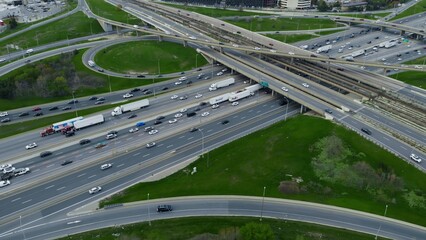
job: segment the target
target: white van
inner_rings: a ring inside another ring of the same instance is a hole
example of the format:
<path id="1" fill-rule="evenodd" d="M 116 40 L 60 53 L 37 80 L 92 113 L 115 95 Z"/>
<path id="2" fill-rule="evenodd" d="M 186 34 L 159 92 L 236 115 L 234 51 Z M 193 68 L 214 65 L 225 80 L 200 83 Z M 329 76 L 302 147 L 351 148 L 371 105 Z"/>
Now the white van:
<path id="1" fill-rule="evenodd" d="M 31 53 L 35 51 L 32 49 L 27 49 L 26 52 L 26 54 L 30 54 Z"/>
<path id="2" fill-rule="evenodd" d="M 90 60 L 89 59 L 88 64 L 90 67 L 94 67 L 95 66 L 95 62 Z"/>

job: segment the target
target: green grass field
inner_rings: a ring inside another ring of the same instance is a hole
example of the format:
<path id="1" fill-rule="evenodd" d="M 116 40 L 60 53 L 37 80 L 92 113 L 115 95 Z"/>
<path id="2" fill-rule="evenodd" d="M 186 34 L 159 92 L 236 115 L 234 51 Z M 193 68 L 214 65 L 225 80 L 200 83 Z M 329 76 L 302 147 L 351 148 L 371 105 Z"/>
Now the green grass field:
<path id="1" fill-rule="evenodd" d="M 321 138 L 334 134 L 343 140 L 352 152 L 358 153 L 361 160 L 366 162 L 379 172 L 387 169 L 403 179 L 406 189 L 413 189 L 424 194 L 426 190 L 426 175 L 390 153 L 367 141 L 357 134 L 326 120 L 315 117 L 299 116 L 279 123 L 223 146 L 209 153 L 209 167 L 206 166 L 206 160 L 199 160 L 189 165 L 186 169 L 197 167 L 197 174 L 189 175 L 183 170 L 157 182 L 140 183 L 125 190 L 120 194 L 101 202 L 101 206 L 108 204 L 145 200 L 146 194 L 150 193 L 151 199 L 178 196 L 201 195 L 243 195 L 262 196 L 263 186 L 267 187 L 266 196 L 271 197 L 295 199 L 339 206 L 382 215 L 386 204 L 390 205 L 386 216 L 425 226 L 426 208 L 410 208 L 401 193 L 382 196 L 383 200 L 377 200 L 376 195 L 372 195 L 366 191 L 357 190 L 343 186 L 338 183 L 334 184 L 319 180 L 314 174 L 311 163 L 312 158 L 317 155 L 309 150 L 311 146 Z M 305 193 L 295 194 L 283 194 L 279 189 L 280 183 L 288 179 L 288 174 L 297 177 L 301 177 L 309 190 Z"/>
<path id="2" fill-rule="evenodd" d="M 130 73 L 159 74 L 159 70 L 161 74 L 185 71 L 197 67 L 205 65 L 207 62 L 201 55 L 197 53 L 195 49 L 189 47 L 185 47 L 181 44 L 168 42 L 148 41 L 138 41 L 136 42 L 129 42 L 108 47 L 98 53 L 95 57 L 95 61 L 99 66 L 112 71 L 124 73 Z"/>
<path id="3" fill-rule="evenodd" d="M 424 72 L 407 71 L 405 72 L 398 73 L 388 76 L 401 81 L 411 85 L 416 86 L 420 88 L 426 89 L 426 83 L 425 81 L 426 77 L 426 73 Z"/>
<path id="4" fill-rule="evenodd" d="M 366 14 L 360 14 L 356 13 L 352 14 L 331 14 L 334 16 L 354 17 L 357 18 L 372 19 L 376 19 L 384 17 L 390 14 L 392 12 L 386 12 L 388 13 L 384 13 Z"/>
<path id="5" fill-rule="evenodd" d="M 200 7 L 186 6 L 178 4 L 162 3 L 162 4 L 170 6 L 175 8 L 182 9 L 193 12 L 216 18 L 222 17 L 239 16 L 252 16 L 256 15 L 260 16 L 265 15 L 269 15 L 271 14 L 256 13 L 244 11 L 229 10 L 216 8 Z"/>
<path id="6" fill-rule="evenodd" d="M 243 240 L 239 235 L 239 229 L 248 223 L 259 223 L 259 218 L 237 217 L 189 217 L 185 218 L 153 221 L 150 227 L 147 222 L 121 226 L 118 228 L 105 228 L 61 238 L 59 240 L 68 240 L 72 239 L 87 240 L 97 239 L 102 240 L 113 240 L 118 239 L 111 234 L 120 234 L 119 239 L 146 239 L 167 240 L 171 239 L 175 240 L 202 239 L 226 239 Z M 323 239 L 330 240 L 339 240 L 343 239 L 360 240 L 372 239 L 373 236 L 361 233 L 318 225 L 306 223 L 263 218 L 262 223 L 270 226 L 275 236 L 275 239 L 288 240 L 319 240 Z M 384 239 L 379 237 L 378 239 Z"/>
<path id="7" fill-rule="evenodd" d="M 420 2 L 409 8 L 396 16 L 390 20 L 390 21 L 398 19 L 409 16 L 419 13 L 425 12 L 426 10 L 426 0 L 417 0 L 420 1 Z"/>
<path id="8" fill-rule="evenodd" d="M 6 40 L 2 44 L 3 47 L 0 48 L 0 54 L 7 54 L 7 49 L 6 45 L 11 44 L 18 46 L 22 49 L 26 49 L 58 41 L 80 37 L 103 32 L 102 28 L 96 20 L 87 18 L 82 12 L 77 12 L 77 13 L 49 24 L 37 28 L 23 33 L 19 35 Z M 9 52 L 13 52 L 13 48 L 9 48 Z"/>
<path id="9" fill-rule="evenodd" d="M 340 27 L 341 25 L 331 20 L 325 19 L 316 19 L 294 18 L 292 19 L 286 18 L 266 19 L 258 18 L 257 18 L 247 20 L 245 19 L 239 20 L 226 20 L 227 22 L 252 31 L 277 31 L 300 30 L 322 29 L 329 28 Z"/>
<path id="10" fill-rule="evenodd" d="M 318 37 L 319 36 L 308 34 L 297 34 L 293 35 L 277 34 L 266 34 L 265 36 L 269 37 L 282 42 L 287 43 L 293 43 L 295 42 L 307 40 Z"/>
<path id="11" fill-rule="evenodd" d="M 87 3 L 93 13 L 101 17 L 109 19 L 115 21 L 133 25 L 144 25 L 142 20 L 138 19 L 138 18 L 122 10 L 119 6 L 115 6 L 108 3 L 102 0 L 86 0 Z"/>

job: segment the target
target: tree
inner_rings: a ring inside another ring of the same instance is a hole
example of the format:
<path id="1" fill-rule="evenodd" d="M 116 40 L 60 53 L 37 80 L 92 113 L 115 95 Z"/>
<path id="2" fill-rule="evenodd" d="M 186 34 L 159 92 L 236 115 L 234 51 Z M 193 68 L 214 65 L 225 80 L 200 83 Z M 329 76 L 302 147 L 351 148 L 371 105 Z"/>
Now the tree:
<path id="1" fill-rule="evenodd" d="M 267 224 L 256 223 L 254 222 L 250 222 L 243 226 L 240 230 L 240 238 L 246 240 L 268 240 L 275 239 L 275 237 L 271 227 Z"/>
<path id="2" fill-rule="evenodd" d="M 16 20 L 15 16 L 10 16 L 9 27 L 11 29 L 15 29 L 18 25 L 17 21 Z"/>
<path id="3" fill-rule="evenodd" d="M 327 4 L 324 0 L 320 0 L 319 2 L 318 0 L 318 5 L 317 7 L 318 11 L 323 12 L 327 11 L 328 9 L 329 11 L 329 6 Z"/>

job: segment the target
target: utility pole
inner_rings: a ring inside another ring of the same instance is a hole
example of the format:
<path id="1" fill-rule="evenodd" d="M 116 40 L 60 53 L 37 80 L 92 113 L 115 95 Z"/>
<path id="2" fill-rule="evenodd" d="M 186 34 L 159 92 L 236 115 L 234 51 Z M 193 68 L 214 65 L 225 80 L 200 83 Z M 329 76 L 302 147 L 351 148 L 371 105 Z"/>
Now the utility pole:
<path id="1" fill-rule="evenodd" d="M 263 213 L 264 201 L 266 189 L 266 186 L 264 186 L 263 189 L 263 194 L 262 201 L 261 210 L 260 221 L 262 221 Z"/>

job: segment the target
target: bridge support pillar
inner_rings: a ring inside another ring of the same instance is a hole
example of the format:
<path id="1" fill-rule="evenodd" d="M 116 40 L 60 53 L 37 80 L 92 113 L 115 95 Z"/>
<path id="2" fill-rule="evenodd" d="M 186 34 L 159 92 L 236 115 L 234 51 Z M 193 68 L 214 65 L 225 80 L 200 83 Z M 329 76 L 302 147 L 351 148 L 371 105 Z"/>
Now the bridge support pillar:
<path id="1" fill-rule="evenodd" d="M 220 49 L 220 53 L 222 53 L 223 55 L 224 52 L 222 47 L 218 48 Z"/>
<path id="2" fill-rule="evenodd" d="M 183 41 L 183 46 L 185 47 L 189 46 L 188 45 L 187 41 Z"/>
<path id="3" fill-rule="evenodd" d="M 305 109 L 305 106 L 303 105 L 301 105 L 300 110 L 300 112 L 302 115 Z"/>
<path id="4" fill-rule="evenodd" d="M 326 62 L 328 63 L 327 66 L 327 71 L 330 71 L 330 61 Z"/>
<path id="5" fill-rule="evenodd" d="M 291 64 L 295 63 L 294 62 L 294 58 L 292 56 L 291 58 Z"/>
<path id="6" fill-rule="evenodd" d="M 102 28 L 105 32 L 109 32 L 113 31 L 113 26 L 103 21 L 99 20 L 98 21 Z"/>
<path id="7" fill-rule="evenodd" d="M 158 41 L 161 42 L 163 41 L 163 38 L 160 34 L 158 37 Z"/>
<path id="8" fill-rule="evenodd" d="M 405 31 L 403 30 L 401 30 L 400 34 L 401 36 L 405 34 Z"/>
<path id="9" fill-rule="evenodd" d="M 384 31 L 385 27 L 383 26 L 381 26 L 380 29 L 380 31 Z"/>

